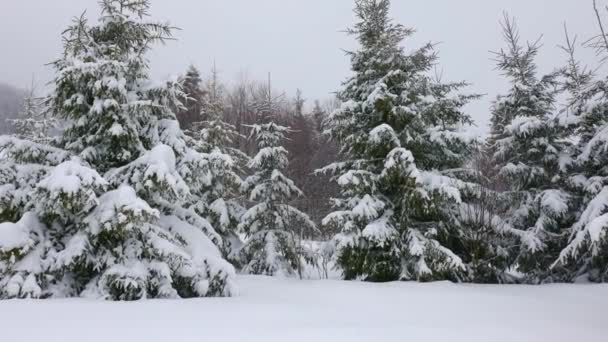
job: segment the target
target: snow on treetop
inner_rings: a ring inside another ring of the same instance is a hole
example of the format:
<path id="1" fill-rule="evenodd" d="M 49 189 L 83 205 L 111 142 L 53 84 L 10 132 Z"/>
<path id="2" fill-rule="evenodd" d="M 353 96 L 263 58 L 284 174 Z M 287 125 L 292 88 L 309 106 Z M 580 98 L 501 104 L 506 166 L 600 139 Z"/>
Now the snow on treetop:
<path id="1" fill-rule="evenodd" d="M 282 140 L 285 139 L 285 135 L 291 131 L 288 127 L 281 126 L 271 122 L 267 124 L 249 125 L 245 125 L 243 126 L 251 128 L 250 138 L 254 138 L 257 143 L 259 148 L 271 147 L 280 146 Z"/>

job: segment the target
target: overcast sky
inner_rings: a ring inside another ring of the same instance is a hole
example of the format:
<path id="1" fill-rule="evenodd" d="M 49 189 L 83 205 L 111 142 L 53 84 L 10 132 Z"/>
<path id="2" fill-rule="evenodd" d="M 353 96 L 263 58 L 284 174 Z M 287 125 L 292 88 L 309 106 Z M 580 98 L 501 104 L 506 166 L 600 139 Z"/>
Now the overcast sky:
<path id="1" fill-rule="evenodd" d="M 228 81 L 235 79 L 244 70 L 253 78 L 264 79 L 267 72 L 272 72 L 273 86 L 292 95 L 300 87 L 309 100 L 328 98 L 349 74 L 349 62 L 340 49 L 352 49 L 356 44 L 341 31 L 353 23 L 352 0 L 152 0 L 152 13 L 155 19 L 166 20 L 183 29 L 177 33 L 179 41 L 157 49 L 151 56 L 154 77 L 161 77 L 182 72 L 191 62 L 206 72 L 215 59 L 224 79 Z M 579 35 L 581 42 L 596 32 L 591 0 L 393 0 L 392 16 L 404 25 L 416 28 L 418 34 L 404 45 L 412 49 L 427 41 L 440 42 L 441 69 L 446 80 L 465 80 L 473 83 L 470 91 L 489 94 L 468 108 L 483 132 L 487 124 L 490 103 L 505 85 L 494 68 L 490 52 L 503 47 L 499 23 L 504 10 L 517 18 L 523 38 L 534 40 L 543 33 L 544 48 L 538 62 L 547 71 L 561 64 L 565 58 L 556 47 L 563 41 L 563 25 L 566 21 L 570 31 Z M 58 57 L 61 50 L 61 33 L 75 16 L 86 10 L 92 19 L 99 13 L 96 0 L 0 0 L 0 81 L 23 87 L 28 85 L 33 73 L 42 84 L 50 79 L 52 70 L 44 64 Z M 582 51 L 583 59 L 593 61 L 593 54 L 589 51 Z"/>

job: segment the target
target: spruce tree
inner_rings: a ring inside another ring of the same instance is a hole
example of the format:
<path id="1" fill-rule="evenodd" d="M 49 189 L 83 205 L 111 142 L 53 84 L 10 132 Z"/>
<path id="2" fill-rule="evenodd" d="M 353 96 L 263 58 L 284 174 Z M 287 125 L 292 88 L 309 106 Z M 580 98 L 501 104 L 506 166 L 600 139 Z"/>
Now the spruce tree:
<path id="1" fill-rule="evenodd" d="M 567 44 L 564 48 L 568 55 L 568 64 L 562 70 L 564 90 L 569 94 L 567 107 L 560 117 L 560 122 L 576 143 L 570 151 L 569 157 L 572 161 L 569 170 L 568 184 L 573 194 L 573 198 L 575 221 L 566 232 L 568 239 L 557 260 L 553 265 L 553 269 L 566 271 L 567 276 L 566 280 L 574 281 L 582 279 L 589 281 L 600 282 L 608 282 L 608 174 L 606 167 L 608 160 L 607 146 L 608 140 L 608 84 L 605 79 L 596 79 L 596 75 L 575 59 L 575 49 L 576 39 L 571 42 L 567 35 Z M 606 37 L 602 33 L 594 43 L 601 55 L 607 53 Z"/>
<path id="2" fill-rule="evenodd" d="M 222 258 L 218 247 L 223 241 L 211 225 L 190 207 L 198 198 L 193 194 L 206 183 L 208 160 L 189 146 L 172 111 L 181 95 L 180 85 L 174 82 L 154 83 L 149 79 L 149 67 L 145 55 L 154 43 L 171 38 L 171 26 L 147 21 L 149 0 L 104 0 L 100 2 L 102 14 L 98 25 L 90 25 L 84 16 L 76 19 L 71 27 L 65 31 L 63 57 L 53 63 L 56 73 L 54 90 L 47 101 L 54 117 L 65 120 L 69 123 L 54 147 L 8 137 L 0 137 L 0 175 L 3 184 L 0 197 L 2 223 L 0 229 L 0 298 L 89 296 L 114 300 L 134 300 L 144 298 L 171 298 L 231 295 L 233 268 Z"/>
<path id="3" fill-rule="evenodd" d="M 200 115 L 208 120 L 193 123 L 192 128 L 188 132 L 194 139 L 198 151 L 205 154 L 209 162 L 208 167 L 208 181 L 201 189 L 199 199 L 195 205 L 197 212 L 206 218 L 217 230 L 224 240 L 223 253 L 234 263 L 238 263 L 238 251 L 242 243 L 238 237 L 237 230 L 240 219 L 245 210 L 241 204 L 240 189 L 242 181 L 240 176 L 249 159 L 247 155 L 234 146 L 238 143 L 238 139 L 243 138 L 238 132 L 235 126 L 224 121 L 223 117 L 224 113 L 223 94 L 217 70 L 214 65 L 211 78 L 207 86 Z"/>
<path id="4" fill-rule="evenodd" d="M 247 240 L 241 251 L 241 258 L 243 262 L 243 269 L 245 273 L 269 275 L 293 275 L 297 270 L 301 275 L 302 265 L 302 250 L 297 241 L 298 232 L 294 231 L 293 227 L 303 227 L 309 232 L 317 231 L 315 225 L 306 214 L 288 204 L 295 197 L 303 195 L 293 182 L 282 173 L 288 166 L 288 152 L 281 144 L 290 129 L 271 122 L 270 123 L 251 126 L 251 138 L 256 141 L 259 151 L 248 166 L 255 172 L 243 182 L 242 189 L 248 196 L 249 200 L 255 204 L 243 215 L 240 230 L 246 234 Z"/>
<path id="5" fill-rule="evenodd" d="M 349 32 L 357 38 L 361 49 L 349 53 L 354 75 L 346 81 L 337 96 L 344 104 L 328 118 L 328 132 L 341 146 L 342 162 L 333 164 L 321 171 L 334 173 L 341 188 L 341 198 L 335 200 L 335 211 L 324 219 L 324 225 L 342 231 L 336 238 L 338 245 L 338 262 L 346 279 L 360 278 L 371 281 L 389 281 L 399 279 L 433 280 L 438 279 L 462 280 L 466 275 L 466 264 L 451 248 L 456 248 L 459 235 L 458 218 L 462 201 L 459 189 L 467 185 L 454 178 L 454 170 L 460 169 L 472 150 L 471 139 L 459 128 L 470 123 L 470 118 L 462 112 L 462 107 L 475 96 L 455 94 L 465 83 L 443 83 L 430 75 L 438 59 L 431 43 L 407 55 L 400 43 L 414 32 L 394 22 L 389 18 L 390 1 L 386 0 L 357 0 L 355 10 L 358 21 Z"/>
<path id="6" fill-rule="evenodd" d="M 48 117 L 45 99 L 36 95 L 35 82 L 32 80 L 31 86 L 22 102 L 20 110 L 16 119 L 8 120 L 14 128 L 14 134 L 17 138 L 43 143 L 50 142 L 50 136 L 58 126 L 57 120 Z"/>
<path id="7" fill-rule="evenodd" d="M 453 240 L 455 253 L 461 257 L 467 266 L 468 274 L 464 280 L 477 283 L 510 283 L 516 280 L 508 271 L 512 265 L 518 242 L 517 238 L 523 234 L 509 225 L 501 216 L 504 205 L 503 196 L 496 190 L 497 184 L 502 179 L 496 179 L 485 145 L 479 144 L 476 152 L 467 166 L 467 171 L 464 177 L 473 184 L 468 186 L 461 190 L 463 200 L 458 217 L 458 238 Z"/>
<path id="8" fill-rule="evenodd" d="M 567 170 L 568 160 L 563 158 L 563 152 L 569 148 L 562 135 L 562 131 L 553 119 L 556 105 L 556 72 L 539 77 L 535 61 L 539 48 L 539 41 L 522 46 L 515 22 L 506 15 L 502 26 L 508 48 L 497 53 L 496 58 L 498 68 L 509 80 L 511 85 L 507 94 L 500 96 L 494 105 L 492 113 L 492 134 L 490 138 L 490 148 L 493 154 L 493 163 L 498 173 L 507 183 L 507 191 L 504 195 L 509 204 L 505 214 L 507 223 L 519 237 L 521 247 L 516 253 L 516 263 L 528 282 L 558 281 L 563 276 L 550 267 L 559 252 L 565 236 L 564 229 L 570 219 L 570 195 L 565 186 L 563 175 Z"/>

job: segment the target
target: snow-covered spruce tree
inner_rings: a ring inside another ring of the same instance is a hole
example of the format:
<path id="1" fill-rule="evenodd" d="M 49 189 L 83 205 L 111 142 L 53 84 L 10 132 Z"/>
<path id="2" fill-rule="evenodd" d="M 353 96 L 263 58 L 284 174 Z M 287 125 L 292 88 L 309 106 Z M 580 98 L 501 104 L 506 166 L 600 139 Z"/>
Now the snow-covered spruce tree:
<path id="1" fill-rule="evenodd" d="M 86 296 L 115 300 L 126 300 L 231 295 L 233 268 L 222 257 L 218 247 L 223 242 L 211 225 L 189 207 L 197 198 L 194 194 L 207 180 L 208 161 L 205 156 L 190 148 L 171 109 L 181 94 L 179 84 L 169 82 L 155 85 L 148 79 L 149 69 L 145 56 L 152 44 L 172 36 L 169 25 L 146 22 L 148 0 L 103 0 L 100 24 L 91 27 L 83 16 L 66 31 L 63 57 L 52 64 L 56 68 L 55 88 L 48 101 L 54 116 L 67 121 L 68 125 L 55 147 L 7 137 L 0 138 L 1 215 L 0 238 L 0 298 Z"/>
<path id="2" fill-rule="evenodd" d="M 194 137 L 200 142 L 200 146 L 206 154 L 217 148 L 234 159 L 237 169 L 240 170 L 245 167 L 249 159 L 247 155 L 236 147 L 239 138 L 246 139 L 246 136 L 239 133 L 236 127 L 224 120 L 225 105 L 224 88 L 219 78 L 219 74 L 215 66 L 211 69 L 211 76 L 205 89 L 201 107 L 201 116 L 207 119 L 195 122 L 192 129 L 188 130 L 189 134 Z"/>
<path id="3" fill-rule="evenodd" d="M 568 146 L 562 135 L 562 131 L 553 119 L 556 99 L 556 74 L 552 73 L 539 78 L 535 61 L 539 48 L 539 42 L 522 47 L 516 25 L 506 14 L 503 25 L 504 36 L 509 48 L 496 53 L 496 58 L 499 70 L 509 79 L 511 85 L 507 94 L 500 96 L 495 103 L 492 113 L 492 135 L 490 139 L 490 147 L 498 174 L 507 182 L 507 191 L 504 195 L 509 203 L 509 209 L 504 213 L 508 224 L 520 232 L 520 246 L 517 256 L 516 264 L 525 277 L 524 281 L 533 283 L 561 280 L 560 272 L 550 267 L 557 257 L 565 239 L 564 229 L 571 219 L 569 203 L 570 195 L 566 190 L 563 175 L 570 163 L 566 153 Z"/>
<path id="4" fill-rule="evenodd" d="M 23 101 L 17 118 L 10 121 L 14 128 L 15 136 L 19 138 L 41 143 L 45 143 L 49 142 L 52 131 L 57 128 L 58 124 L 57 120 L 47 117 L 45 99 L 37 96 L 34 86 L 34 81 L 32 85 Z"/>
<path id="5" fill-rule="evenodd" d="M 586 69 L 575 59 L 574 52 L 575 42 L 567 41 L 566 50 L 569 55 L 568 65 L 564 70 L 564 87 L 569 95 L 568 107 L 560 118 L 560 122 L 568 129 L 577 142 L 571 153 L 573 164 L 567 181 L 575 197 L 576 221 L 567 231 L 568 241 L 552 268 L 567 270 L 567 280 L 574 281 L 583 279 L 596 282 L 608 282 L 608 171 L 606 167 L 608 163 L 608 83 L 606 79 L 596 80 L 594 74 Z M 608 53 L 608 47 L 605 36 L 601 35 L 597 38 L 596 46 L 602 55 Z"/>
<path id="6" fill-rule="evenodd" d="M 209 162 L 208 169 L 208 182 L 202 188 L 200 198 L 195 206 L 198 213 L 207 219 L 223 238 L 224 242 L 222 250 L 227 258 L 234 263 L 238 263 L 238 251 L 242 244 L 237 234 L 238 225 L 245 210 L 240 201 L 240 189 L 242 181 L 240 175 L 249 159 L 247 155 L 234 146 L 242 136 L 238 132 L 235 126 L 223 121 L 224 110 L 222 86 L 219 79 L 217 70 L 214 66 L 203 100 L 201 117 L 205 117 L 207 120 L 193 123 L 192 128 L 187 133 L 194 138 L 197 150 L 205 154 Z"/>
<path id="7" fill-rule="evenodd" d="M 458 247 L 460 206 L 463 202 L 459 188 L 467 185 L 452 176 L 461 167 L 472 150 L 471 139 L 459 129 L 471 121 L 460 108 L 475 96 L 455 95 L 464 83 L 443 83 L 429 75 L 438 59 L 430 43 L 408 55 L 400 43 L 414 31 L 393 22 L 389 17 L 389 0 L 356 0 L 355 13 L 359 21 L 349 32 L 356 37 L 361 46 L 358 51 L 350 53 L 354 76 L 344 83 L 344 88 L 337 94 L 343 105 L 329 117 L 327 124 L 329 134 L 340 144 L 344 161 L 329 166 L 320 172 L 333 172 L 342 189 L 341 198 L 335 200 L 335 211 L 324 219 L 324 225 L 342 230 L 336 238 L 338 245 L 338 262 L 346 279 L 360 278 L 371 281 L 387 281 L 399 279 L 433 280 L 438 279 L 462 280 L 467 277 L 467 267 L 455 252 Z"/>
<path id="8" fill-rule="evenodd" d="M 247 240 L 240 253 L 243 264 L 243 271 L 247 273 L 269 275 L 291 275 L 302 270 L 302 254 L 301 247 L 297 242 L 297 236 L 300 232 L 294 231 L 293 227 L 303 227 L 311 232 L 316 232 L 316 227 L 306 214 L 287 204 L 294 197 L 303 195 L 293 182 L 284 175 L 282 171 L 288 167 L 288 152 L 281 144 L 290 129 L 271 123 L 251 126 L 251 137 L 256 141 L 259 151 L 248 165 L 255 173 L 243 182 L 242 189 L 248 196 L 249 200 L 255 203 L 243 216 L 240 228 L 247 236 Z"/>

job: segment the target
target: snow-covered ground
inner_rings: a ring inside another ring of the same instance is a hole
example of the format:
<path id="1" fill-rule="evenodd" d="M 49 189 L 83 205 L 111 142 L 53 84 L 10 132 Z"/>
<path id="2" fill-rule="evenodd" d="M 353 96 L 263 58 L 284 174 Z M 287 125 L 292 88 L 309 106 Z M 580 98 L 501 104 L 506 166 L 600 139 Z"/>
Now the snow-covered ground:
<path id="1" fill-rule="evenodd" d="M 559 342 L 608 342 L 608 285 L 553 285 L 540 287 L 459 285 L 444 283 L 427 284 L 409 283 L 376 284 L 336 281 L 306 281 L 251 277 L 238 277 L 240 292 L 238 297 L 171 301 L 147 301 L 132 303 L 117 303 L 80 300 L 14 301 L 0 301 L 0 341 L 89 342 L 203 342 L 207 341 L 228 342 L 300 342 L 349 341 L 448 342 Z"/>

